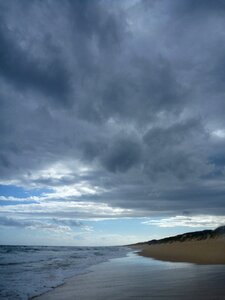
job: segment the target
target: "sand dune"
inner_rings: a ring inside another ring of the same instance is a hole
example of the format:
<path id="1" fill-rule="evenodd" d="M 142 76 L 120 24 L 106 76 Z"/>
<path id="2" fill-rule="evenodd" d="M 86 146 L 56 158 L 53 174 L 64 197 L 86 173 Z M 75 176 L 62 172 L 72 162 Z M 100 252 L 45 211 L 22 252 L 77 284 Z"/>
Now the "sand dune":
<path id="1" fill-rule="evenodd" d="M 148 242 L 132 245 L 132 248 L 140 249 L 139 254 L 143 256 L 149 257 L 160 260 L 182 262 L 187 262 L 201 264 L 225 264 L 225 243 L 224 226 L 220 227 L 213 231 L 207 231 L 188 233 L 180 235 L 159 240 L 153 240 Z"/>
<path id="2" fill-rule="evenodd" d="M 213 239 L 209 240 L 199 241 L 177 242 L 168 243 L 166 244 L 151 245 L 133 246 L 141 251 L 138 253 L 143 256 L 150 257 L 161 260 L 170 261 L 183 262 L 187 262 L 201 264 L 225 264 L 225 239 Z"/>

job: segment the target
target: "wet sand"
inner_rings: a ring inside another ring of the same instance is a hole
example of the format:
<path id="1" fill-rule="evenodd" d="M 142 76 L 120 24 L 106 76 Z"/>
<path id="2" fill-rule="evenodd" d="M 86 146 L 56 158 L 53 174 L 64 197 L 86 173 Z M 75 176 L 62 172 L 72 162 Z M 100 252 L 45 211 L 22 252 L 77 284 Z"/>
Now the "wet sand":
<path id="1" fill-rule="evenodd" d="M 142 299 L 185 299 L 200 300 L 225 299 L 225 266 L 211 265 L 206 266 L 182 263 L 175 263 L 159 261 L 144 257 L 131 253 L 128 257 L 115 259 L 105 263 L 102 263 L 91 268 L 89 273 L 77 276 L 67 280 L 65 284 L 39 297 L 36 297 L 35 300 L 101 300 L 111 299 L 115 300 Z"/>
<path id="2" fill-rule="evenodd" d="M 225 264 L 225 239 L 211 239 L 199 241 L 172 242 L 170 243 L 151 245 L 133 246 L 137 249 L 141 249 L 140 250 L 139 254 L 143 256 L 161 260 L 166 261 L 183 262 L 187 262 L 199 264 Z"/>

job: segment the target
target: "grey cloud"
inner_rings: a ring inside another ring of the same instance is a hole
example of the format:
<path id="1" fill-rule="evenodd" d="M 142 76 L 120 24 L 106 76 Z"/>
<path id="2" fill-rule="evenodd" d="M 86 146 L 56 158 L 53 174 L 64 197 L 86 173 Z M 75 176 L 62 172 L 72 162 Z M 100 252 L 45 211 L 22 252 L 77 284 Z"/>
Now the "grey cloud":
<path id="1" fill-rule="evenodd" d="M 205 213 L 224 211 L 223 190 L 220 185 L 224 182 L 224 139 L 212 138 L 212 131 L 225 128 L 224 113 L 224 58 L 223 51 L 225 47 L 224 34 L 223 1 L 191 1 L 181 0 L 170 3 L 163 1 L 139 1 L 134 5 L 113 4 L 109 1 L 17 1 L 9 2 L 1 1 L 0 54 L 0 104 L 1 112 L 0 169 L 2 182 L 16 180 L 19 185 L 52 188 L 72 185 L 83 181 L 91 186 L 102 188 L 102 194 L 76 197 L 69 197 L 64 200 L 106 202 L 112 206 L 135 208 L 138 214 L 149 214 L 153 211 L 164 212 L 191 211 L 203 209 Z M 39 171 L 57 164 L 67 165 L 70 172 L 59 177 L 43 176 Z M 78 165 L 86 167 L 87 171 L 80 173 Z"/>
<path id="2" fill-rule="evenodd" d="M 27 228 L 44 229 L 57 231 L 58 230 L 62 231 L 66 231 L 70 230 L 70 227 L 80 227 L 84 226 L 80 221 L 76 221 L 71 219 L 63 219 L 55 218 L 42 220 L 40 219 L 26 219 L 4 216 L 0 215 L 0 226 L 12 227 Z"/>
<path id="3" fill-rule="evenodd" d="M 162 148 L 166 147 L 170 147 L 172 145 L 177 146 L 188 141 L 189 143 L 189 139 L 198 139 L 205 134 L 204 132 L 204 128 L 202 127 L 201 122 L 199 119 L 188 119 L 188 120 L 173 124 L 170 126 L 165 128 L 159 127 L 155 127 L 149 130 L 143 137 L 145 142 L 150 146 Z"/>
<path id="4" fill-rule="evenodd" d="M 51 221 L 54 223 L 62 225 L 70 226 L 75 227 L 81 227 L 85 225 L 80 221 L 78 221 L 71 219 L 67 219 L 53 218 Z"/>
<path id="5" fill-rule="evenodd" d="M 186 14 L 201 13 L 199 14 L 206 13 L 211 13 L 209 14 L 216 12 L 220 14 L 220 13 L 225 11 L 225 4 L 223 0 L 219 0 L 214 3 L 212 1 L 208 0 L 197 0 L 199 1 L 192 0 L 188 1 L 190 0 L 181 1 L 177 0 L 176 2 L 175 0 L 175 6 L 177 9 L 177 11 L 181 13 L 182 12 Z"/>
<path id="6" fill-rule="evenodd" d="M 143 139 L 147 146 L 145 169 L 148 174 L 153 178 L 167 173 L 170 176 L 174 176 L 183 180 L 192 177 L 200 176 L 206 174 L 210 171 L 210 163 L 208 162 L 207 155 L 204 150 L 204 146 L 208 143 L 208 136 L 203 127 L 200 120 L 196 119 L 187 119 L 189 120 L 177 123 L 165 128 L 159 127 L 152 128 L 144 135 Z"/>
<path id="7" fill-rule="evenodd" d="M 25 227 L 27 226 L 27 222 L 25 221 L 20 221 L 10 218 L 3 216 L 1 216 L 0 219 L 0 225 L 3 226 L 21 227 Z"/>
<path id="8" fill-rule="evenodd" d="M 139 144 L 135 140 L 124 138 L 114 139 L 113 141 L 109 146 L 105 154 L 102 159 L 104 165 L 108 171 L 113 172 L 126 172 L 132 167 L 138 164 L 138 163 L 141 159 L 141 148 Z"/>
<path id="9" fill-rule="evenodd" d="M 94 2 L 90 0 L 82 1 L 83 0 L 73 1 L 68 1 L 70 14 L 69 14 L 72 21 L 73 27 L 78 34 L 81 39 L 85 38 L 89 39 L 94 37 L 96 38 L 100 48 L 107 49 L 111 48 L 114 44 L 118 44 L 122 37 L 120 33 L 124 30 L 119 26 L 121 22 L 119 19 L 119 16 L 111 12 L 104 8 L 104 4 L 100 6 L 98 2 Z"/>
<path id="10" fill-rule="evenodd" d="M 47 65 L 45 61 L 32 59 L 29 52 L 21 49 L 19 42 L 15 43 L 16 35 L 13 36 L 6 26 L 1 25 L 0 36 L 1 49 L 0 52 L 0 74 L 19 89 L 31 89 L 33 88 L 59 101 L 67 101 L 66 99 L 69 88 L 69 77 L 67 72 L 61 62 L 57 59 L 49 61 Z"/>

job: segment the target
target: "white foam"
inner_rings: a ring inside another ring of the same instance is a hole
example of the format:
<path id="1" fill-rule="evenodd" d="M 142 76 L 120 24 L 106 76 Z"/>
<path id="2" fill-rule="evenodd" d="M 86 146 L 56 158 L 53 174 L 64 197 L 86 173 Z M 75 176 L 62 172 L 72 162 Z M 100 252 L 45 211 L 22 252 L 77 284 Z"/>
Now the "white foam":
<path id="1" fill-rule="evenodd" d="M 125 256 L 128 251 L 128 249 L 121 247 L 38 247 L 6 246 L 0 246 L 0 299 L 16 300 L 17 299 L 26 300 L 34 296 L 39 295 L 63 283 L 65 279 L 82 273 L 88 272 L 88 268 L 93 265 L 106 261 L 113 258 Z"/>

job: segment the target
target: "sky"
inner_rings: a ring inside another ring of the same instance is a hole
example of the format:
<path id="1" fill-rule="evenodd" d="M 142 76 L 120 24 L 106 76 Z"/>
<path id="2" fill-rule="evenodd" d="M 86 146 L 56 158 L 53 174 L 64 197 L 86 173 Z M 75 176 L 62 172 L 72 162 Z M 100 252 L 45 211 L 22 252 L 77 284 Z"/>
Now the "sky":
<path id="1" fill-rule="evenodd" d="M 119 245 L 159 238 L 188 231 L 212 229 L 225 224 L 225 33 L 225 1 L 221 0 L 73 0 L 0 0 L 0 244 L 47 245 Z"/>

